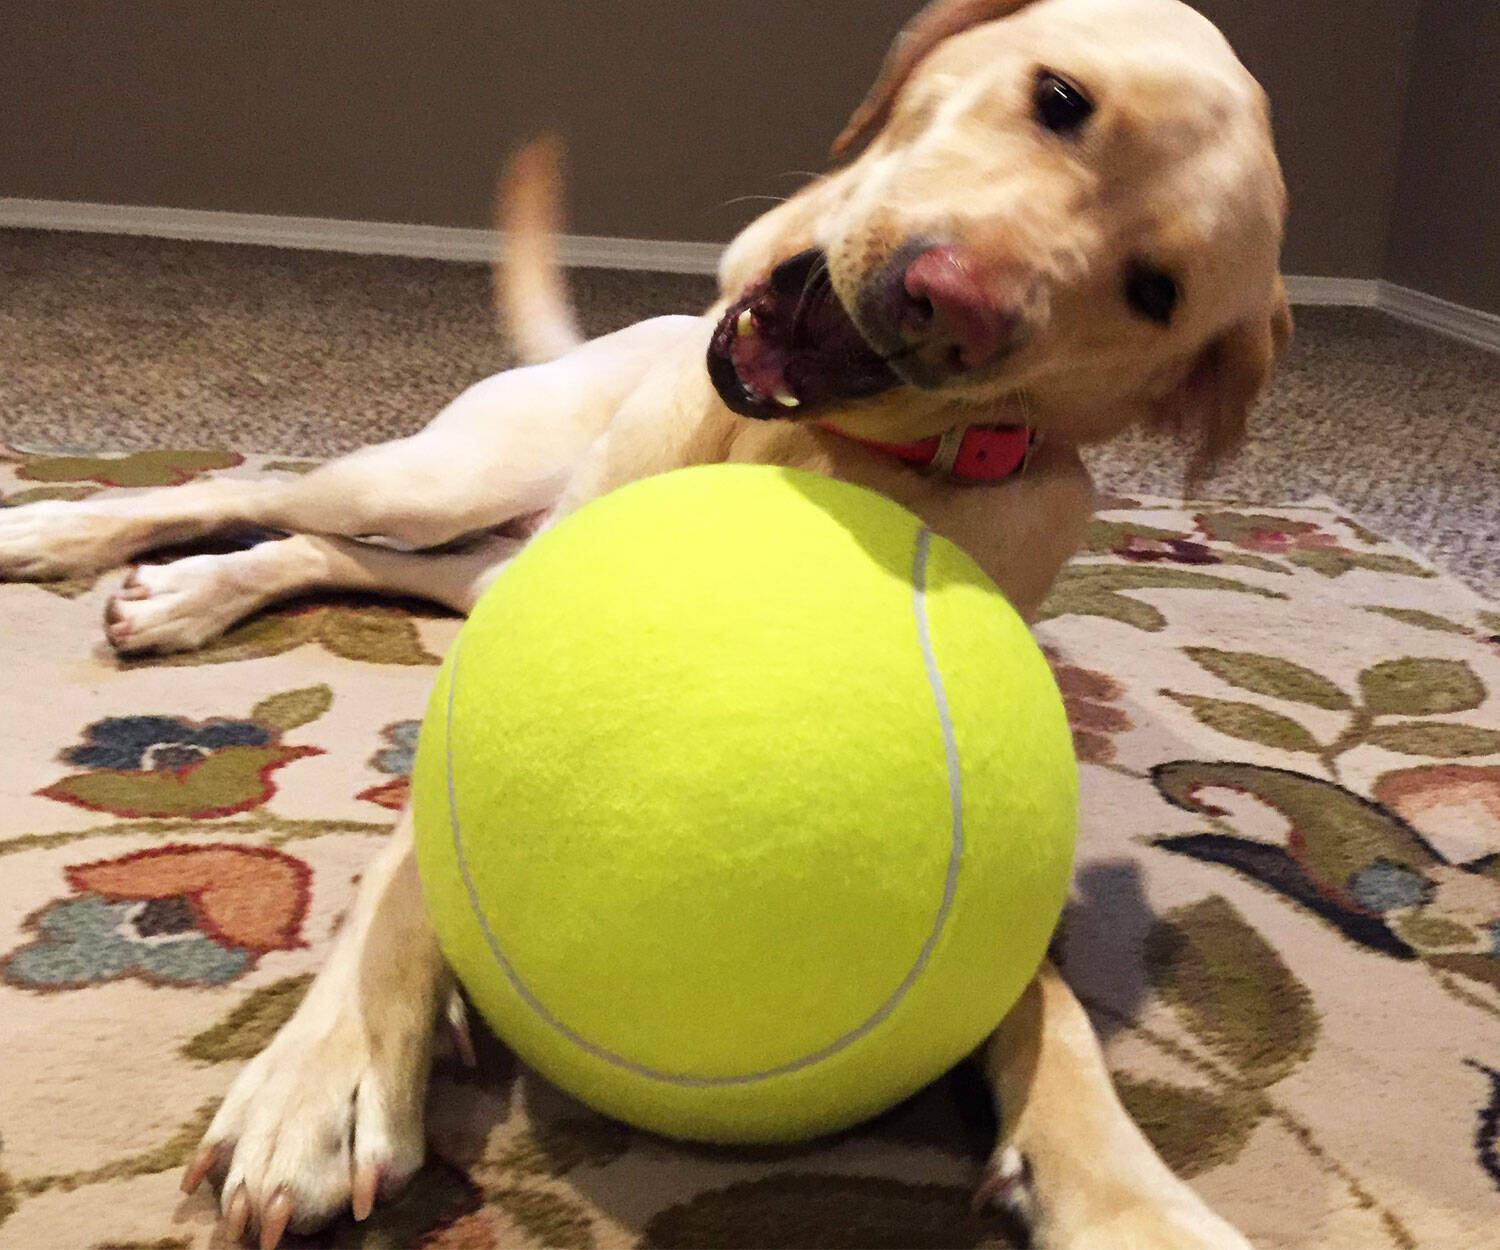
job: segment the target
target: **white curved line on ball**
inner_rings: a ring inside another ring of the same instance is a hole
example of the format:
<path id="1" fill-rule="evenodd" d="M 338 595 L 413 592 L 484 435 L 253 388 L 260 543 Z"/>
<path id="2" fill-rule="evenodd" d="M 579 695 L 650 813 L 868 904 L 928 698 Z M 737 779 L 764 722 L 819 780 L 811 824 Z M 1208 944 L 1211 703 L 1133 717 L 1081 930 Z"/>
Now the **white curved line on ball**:
<path id="1" fill-rule="evenodd" d="M 521 979 L 491 930 L 465 857 L 457 806 L 452 747 L 453 712 L 458 682 L 461 641 L 455 644 L 446 708 L 445 743 L 448 802 L 454 851 L 475 918 L 498 965 L 517 994 L 546 1025 L 591 1056 L 636 1075 L 689 1089 L 740 1086 L 804 1070 L 831 1058 L 871 1032 L 895 1011 L 926 967 L 945 926 L 956 892 L 964 841 L 961 768 L 949 705 L 932 646 L 926 607 L 926 579 L 932 532 L 924 526 L 918 533 L 912 577 L 914 610 L 919 642 L 943 737 L 949 784 L 951 819 L 951 845 L 943 895 L 931 930 L 909 972 L 888 999 L 865 1021 L 821 1048 L 805 1056 L 759 1072 L 723 1077 L 705 1077 L 651 1068 L 597 1045 L 556 1018 Z"/>

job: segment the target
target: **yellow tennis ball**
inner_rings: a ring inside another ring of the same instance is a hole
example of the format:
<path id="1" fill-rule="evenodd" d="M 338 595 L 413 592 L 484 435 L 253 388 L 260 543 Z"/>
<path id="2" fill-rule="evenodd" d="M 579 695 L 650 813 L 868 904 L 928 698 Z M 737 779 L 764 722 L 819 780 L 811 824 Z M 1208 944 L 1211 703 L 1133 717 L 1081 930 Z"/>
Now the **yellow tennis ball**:
<path id="1" fill-rule="evenodd" d="M 1019 996 L 1041 959 L 1064 902 L 1075 836 L 1077 774 L 1063 705 L 1044 658 L 1014 611 L 969 557 L 895 503 L 857 486 L 766 466 L 709 466 L 646 479 L 590 504 L 527 547 L 482 598 L 445 661 L 423 725 L 414 778 L 418 862 L 430 915 L 446 956 L 482 1014 L 528 1064 L 599 1111 L 674 1137 L 725 1142 L 788 1141 L 842 1128 L 887 1108 L 937 1077 L 980 1043 Z"/>

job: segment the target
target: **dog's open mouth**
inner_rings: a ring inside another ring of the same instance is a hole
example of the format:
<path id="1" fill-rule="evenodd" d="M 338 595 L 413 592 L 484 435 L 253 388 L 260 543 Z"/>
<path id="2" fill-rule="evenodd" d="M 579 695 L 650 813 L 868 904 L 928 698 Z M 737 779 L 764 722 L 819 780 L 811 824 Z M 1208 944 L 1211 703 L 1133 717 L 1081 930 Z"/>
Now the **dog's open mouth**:
<path id="1" fill-rule="evenodd" d="M 711 380 L 726 405 L 740 415 L 757 419 L 801 417 L 827 403 L 871 396 L 892 388 L 900 381 L 885 359 L 870 346 L 852 320 L 831 285 L 824 253 L 812 248 L 785 261 L 728 308 L 714 332 L 707 358 Z"/>

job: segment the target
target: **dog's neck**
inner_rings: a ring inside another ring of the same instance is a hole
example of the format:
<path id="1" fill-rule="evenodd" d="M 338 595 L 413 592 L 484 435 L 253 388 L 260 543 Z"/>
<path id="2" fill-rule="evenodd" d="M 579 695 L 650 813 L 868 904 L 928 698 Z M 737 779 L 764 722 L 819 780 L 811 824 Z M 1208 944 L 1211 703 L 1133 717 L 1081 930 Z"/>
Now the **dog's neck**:
<path id="1" fill-rule="evenodd" d="M 1024 468 L 1034 437 L 1033 430 L 1021 425 L 968 425 L 955 427 L 943 435 L 909 443 L 890 443 L 861 438 L 827 422 L 819 422 L 822 428 L 930 473 L 960 483 L 995 483 L 1016 475 Z"/>

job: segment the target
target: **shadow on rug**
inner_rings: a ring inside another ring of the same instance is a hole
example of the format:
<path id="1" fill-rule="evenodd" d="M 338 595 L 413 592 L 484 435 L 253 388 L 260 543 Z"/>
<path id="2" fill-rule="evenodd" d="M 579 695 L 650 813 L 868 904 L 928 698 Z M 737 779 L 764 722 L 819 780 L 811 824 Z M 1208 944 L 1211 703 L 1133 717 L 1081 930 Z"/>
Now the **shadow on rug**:
<path id="1" fill-rule="evenodd" d="M 1039 628 L 1065 695 L 1084 771 L 1080 867 L 1061 942 L 1067 974 L 1096 1017 L 1124 1099 L 1170 1163 L 1261 1247 L 1500 1247 L 1500 696 L 1500 617 L 1465 588 L 1321 502 L 1277 508 L 1117 498 L 1106 503 L 1082 557 L 1066 570 Z M 102 645 L 99 619 L 113 575 L 64 583 L 0 586 L 7 664 L 0 886 L 0 1247 L 198 1247 L 212 1242 L 213 1199 L 177 1194 L 177 1176 L 233 1075 L 290 1013 L 327 948 L 360 873 L 405 798 L 418 715 L 456 621 L 419 607 L 340 599 L 306 601 L 261 615 L 198 653 L 122 665 Z M 872 1126 L 805 1149 L 686 1149 L 603 1120 L 527 1074 L 488 1038 L 477 1074 L 440 1063 L 429 1105 L 431 1161 L 412 1186 L 365 1225 L 344 1224 L 301 1244 L 380 1247 L 970 1247 L 1013 1245 L 1001 1219 L 970 1213 L 969 1195 L 994 1133 L 983 1090 L 963 1068 Z M 229 476 L 301 472 L 308 464 L 215 452 L 161 452 L 120 457 L 21 456 L 0 465 L 0 504 Z"/>

